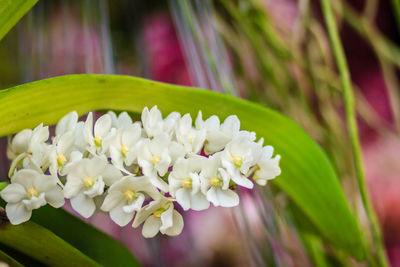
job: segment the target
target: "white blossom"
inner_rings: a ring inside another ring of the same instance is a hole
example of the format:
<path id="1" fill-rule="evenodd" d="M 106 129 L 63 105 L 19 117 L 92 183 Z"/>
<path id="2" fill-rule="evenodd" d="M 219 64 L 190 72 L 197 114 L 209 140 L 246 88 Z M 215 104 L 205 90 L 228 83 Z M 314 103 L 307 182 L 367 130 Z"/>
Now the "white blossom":
<path id="1" fill-rule="evenodd" d="M 153 201 L 141 209 L 136 215 L 132 225 L 135 228 L 144 222 L 142 230 L 142 235 L 146 238 L 150 238 L 155 236 L 159 232 L 170 236 L 174 236 L 179 235 L 182 231 L 184 223 L 181 214 L 175 210 L 172 201 L 166 198 L 161 198 L 158 200 Z"/>
<path id="2" fill-rule="evenodd" d="M 239 197 L 234 191 L 229 188 L 230 183 L 230 179 L 227 173 L 221 166 L 221 159 L 217 156 L 210 156 L 204 166 L 200 174 L 201 184 L 201 188 L 202 192 L 206 195 L 207 199 L 215 206 L 231 207 L 239 205 Z"/>
<path id="3" fill-rule="evenodd" d="M 96 207 L 94 198 L 103 194 L 105 185 L 111 186 L 115 182 L 122 178 L 122 173 L 116 168 L 108 163 L 104 157 L 95 156 L 97 157 L 90 159 L 85 158 L 74 164 L 74 168 L 68 173 L 67 180 L 64 189 L 64 193 L 65 197 L 71 200 L 72 208 L 85 218 L 91 217 L 95 211 Z"/>
<path id="4" fill-rule="evenodd" d="M 138 154 L 141 150 L 144 140 L 145 139 L 141 138 L 142 134 L 142 129 L 140 123 L 136 123 L 132 124 L 126 124 L 122 127 L 118 129 L 114 137 L 110 142 L 109 148 L 110 152 L 110 156 L 113 164 L 121 170 L 126 171 L 123 165 L 130 166 L 137 161 Z"/>
<path id="5" fill-rule="evenodd" d="M 197 130 L 206 129 L 206 141 L 205 145 L 204 150 L 206 154 L 211 154 L 222 150 L 228 142 L 229 142 L 240 133 L 240 122 L 238 118 L 234 115 L 230 116 L 225 119 L 224 123 L 220 124 L 220 121 L 218 117 L 214 115 L 209 118 L 205 121 L 202 120 L 202 114 L 200 110 L 195 123 Z"/>
<path id="6" fill-rule="evenodd" d="M 57 142 L 52 145 L 49 153 L 50 169 L 50 173 L 53 175 L 57 175 L 58 172 L 62 177 L 68 172 L 68 168 L 72 166 L 73 163 L 82 158 L 82 153 L 75 148 L 74 142 L 74 138 L 75 133 L 71 131 L 64 133 L 60 138 L 58 138 Z"/>
<path id="7" fill-rule="evenodd" d="M 98 154 L 105 154 L 107 151 L 109 142 L 113 137 L 115 133 L 116 129 L 112 127 L 112 119 L 110 115 L 106 114 L 102 116 L 96 121 L 94 125 L 94 130 L 93 127 L 93 113 L 90 112 L 87 117 L 84 127 L 84 133 L 85 141 L 87 142 L 88 146 L 87 150 L 93 155 Z"/>
<path id="8" fill-rule="evenodd" d="M 0 196 L 7 202 L 6 209 L 7 216 L 11 223 L 15 225 L 22 223 L 29 220 L 32 214 L 32 210 L 37 209 L 47 204 L 47 203 L 56 208 L 58 208 L 64 205 L 64 198 L 62 190 L 57 184 L 57 179 L 51 176 L 42 174 L 34 170 L 28 169 L 23 169 L 14 174 L 11 179 L 11 184 L 8 185 L 1 191 Z"/>
<path id="9" fill-rule="evenodd" d="M 138 163 L 141 168 L 144 175 L 148 177 L 153 185 L 165 192 L 169 191 L 168 190 L 168 185 L 162 178 L 167 172 L 172 160 L 169 152 L 170 140 L 168 135 L 164 133 L 158 135 L 151 140 L 147 139 L 143 145 L 142 150 L 138 157 Z"/>
<path id="10" fill-rule="evenodd" d="M 136 212 L 140 210 L 147 195 L 154 199 L 158 199 L 162 196 L 155 187 L 151 185 L 146 177 L 127 176 L 112 185 L 108 190 L 108 192 L 101 207 L 102 210 L 110 213 L 111 219 L 120 226 L 126 226 L 132 219 Z"/>
<path id="11" fill-rule="evenodd" d="M 199 129 L 195 129 L 192 125 L 192 119 L 190 114 L 186 114 L 178 121 L 176 129 L 176 135 L 177 141 L 183 145 L 186 153 L 199 153 L 203 146 L 206 136 L 206 128 Z"/>
<path id="12" fill-rule="evenodd" d="M 39 172 L 48 167 L 49 163 L 48 159 L 49 145 L 44 142 L 49 139 L 49 131 L 47 126 L 44 127 L 42 123 L 33 130 L 26 129 L 17 134 L 11 142 L 7 152 L 9 158 L 13 160 L 9 174 L 12 175 L 14 171 L 18 164 L 22 161 L 23 168 L 29 168 L 37 170 Z"/>
<path id="13" fill-rule="evenodd" d="M 262 186 L 265 186 L 268 180 L 274 179 L 277 176 L 281 174 L 281 170 L 279 166 L 280 156 L 278 155 L 273 158 L 272 159 L 273 152 L 273 148 L 274 147 L 270 146 L 264 146 L 261 153 L 262 153 L 256 166 L 256 171 L 253 176 L 253 180 L 258 184 Z"/>
<path id="14" fill-rule="evenodd" d="M 178 159 L 174 166 L 173 170 L 170 174 L 168 178 L 169 184 L 169 191 L 172 197 L 176 197 L 177 201 L 182 207 L 185 210 L 192 209 L 197 211 L 207 209 L 209 208 L 210 204 L 206 197 L 200 189 L 200 178 L 199 174 L 200 172 L 207 162 L 206 158 L 199 156 L 194 156 L 188 159 L 182 158 Z"/>
<path id="15" fill-rule="evenodd" d="M 171 135 L 172 131 L 175 129 L 177 121 L 179 120 L 181 115 L 177 112 L 173 112 L 167 116 L 165 120 L 162 119 L 162 114 L 158 109 L 156 105 L 149 111 L 147 107 L 145 107 L 142 112 L 141 118 L 144 129 L 148 137 L 152 138 L 162 133 L 167 133 L 165 134 Z"/>
<path id="16" fill-rule="evenodd" d="M 253 142 L 251 137 L 244 135 L 240 135 L 226 145 L 225 149 L 221 152 L 219 152 L 221 155 L 221 164 L 226 170 L 231 179 L 237 184 L 244 187 L 249 188 L 253 188 L 253 184 L 247 176 L 249 171 L 252 166 L 256 164 L 260 157 L 261 151 L 261 144 Z"/>

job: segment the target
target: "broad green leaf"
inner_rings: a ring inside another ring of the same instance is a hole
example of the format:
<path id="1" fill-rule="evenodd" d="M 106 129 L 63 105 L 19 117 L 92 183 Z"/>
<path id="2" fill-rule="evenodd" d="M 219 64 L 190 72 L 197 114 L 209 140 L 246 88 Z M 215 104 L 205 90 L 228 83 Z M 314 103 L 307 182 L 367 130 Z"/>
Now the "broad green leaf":
<path id="1" fill-rule="evenodd" d="M 264 137 L 266 143 L 274 146 L 276 152 L 282 156 L 281 163 L 282 175 L 271 182 L 286 192 L 322 235 L 331 242 L 359 259 L 364 257 L 364 243 L 357 223 L 352 214 L 334 170 L 326 155 L 310 136 L 305 133 L 299 126 L 289 119 L 274 111 L 256 104 L 210 91 L 193 89 L 165 84 L 127 76 L 101 75 L 68 75 L 34 82 L 11 88 L 0 94 L 0 136 L 11 134 L 26 128 L 32 128 L 42 122 L 49 124 L 55 123 L 64 115 L 72 110 L 77 110 L 80 115 L 92 110 L 124 110 L 140 113 L 145 106 L 157 105 L 165 115 L 173 111 L 184 113 L 188 112 L 195 117 L 200 109 L 203 113 L 203 118 L 216 114 L 222 119 L 232 114 L 236 114 L 241 121 L 243 129 L 255 131 L 258 137 Z"/>
<path id="2" fill-rule="evenodd" d="M 12 248 L 29 256 L 49 266 L 99 266 L 96 262 L 91 259 L 75 248 L 70 245 L 50 231 L 33 222 L 29 222 L 16 226 L 10 225 L 12 224 L 1 225 L 0 230 L 0 243 Z"/>
<path id="3" fill-rule="evenodd" d="M 0 0 L 0 41 L 4 37 L 13 26 L 38 2 L 38 0 Z"/>
<path id="4" fill-rule="evenodd" d="M 126 247 L 109 236 L 83 221 L 61 209 L 56 209 L 46 206 L 34 212 L 32 220 L 50 230 L 86 255 L 94 259 L 103 266 L 111 266 L 116 267 L 121 266 L 140 266 L 136 259 L 133 256 Z"/>

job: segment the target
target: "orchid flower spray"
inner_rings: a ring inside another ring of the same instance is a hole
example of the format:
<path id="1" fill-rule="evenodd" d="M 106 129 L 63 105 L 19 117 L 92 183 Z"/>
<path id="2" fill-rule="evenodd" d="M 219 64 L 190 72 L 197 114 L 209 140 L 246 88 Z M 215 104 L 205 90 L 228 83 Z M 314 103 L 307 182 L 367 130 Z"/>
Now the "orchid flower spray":
<path id="1" fill-rule="evenodd" d="M 146 106 L 143 110 L 140 121 L 133 121 L 127 113 L 123 112 L 117 116 L 114 112 L 108 112 L 96 120 L 91 112 L 86 116 L 86 121 L 79 121 L 77 112 L 73 111 L 62 118 L 56 126 L 55 136 L 50 139 L 49 128 L 41 124 L 34 129 L 25 129 L 10 139 L 7 154 L 12 161 L 9 173 L 11 183 L 0 192 L 0 196 L 7 202 L 6 211 L 8 218 L 12 224 L 17 225 L 29 220 L 33 211 L 47 204 L 60 209 L 68 198 L 73 209 L 84 218 L 88 218 L 98 211 L 108 213 L 111 219 L 121 227 L 131 224 L 135 228 L 143 224 L 142 233 L 145 238 L 154 237 L 158 232 L 172 236 L 179 235 L 183 228 L 184 222 L 179 210 L 204 210 L 212 206 L 233 207 L 239 204 L 239 196 L 235 189 L 239 186 L 250 189 L 256 184 L 262 186 L 282 173 L 279 165 L 280 155 L 273 155 L 273 146 L 264 146 L 262 138 L 257 140 L 255 133 L 240 129 L 240 120 L 234 115 L 228 117 L 221 123 L 216 114 L 203 121 L 201 110 L 195 120 L 188 114 L 182 115 L 175 111 L 164 118 L 156 105 L 149 110 Z"/>

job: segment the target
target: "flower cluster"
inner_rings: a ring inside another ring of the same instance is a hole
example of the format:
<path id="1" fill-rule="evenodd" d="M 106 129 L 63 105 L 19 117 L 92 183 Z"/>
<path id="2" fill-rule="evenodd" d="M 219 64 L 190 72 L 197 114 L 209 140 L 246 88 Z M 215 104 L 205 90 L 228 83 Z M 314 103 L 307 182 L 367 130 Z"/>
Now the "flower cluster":
<path id="1" fill-rule="evenodd" d="M 65 198 L 69 199 L 73 209 L 85 218 L 92 216 L 96 210 L 107 212 L 115 223 L 124 227 L 133 220 L 132 226 L 137 227 L 143 223 L 142 233 L 146 237 L 154 237 L 158 232 L 169 235 L 177 235 L 183 230 L 183 218 L 175 208 L 177 203 L 185 210 L 203 210 L 209 208 L 211 202 L 215 206 L 232 207 L 238 205 L 240 199 L 235 191 L 236 186 L 252 188 L 254 182 L 263 185 L 280 174 L 279 162 L 280 155 L 273 157 L 273 147 L 263 145 L 263 139 L 257 140 L 254 132 L 240 130 L 240 122 L 236 116 L 229 116 L 222 124 L 215 114 L 204 121 L 200 111 L 193 125 L 191 116 L 173 112 L 164 119 L 155 105 L 150 111 L 147 107 L 142 111 L 141 122 L 134 122 L 125 111 L 118 116 L 111 111 L 94 121 L 93 113 L 89 113 L 85 121 L 79 121 L 77 112 L 71 112 L 61 119 L 55 129 L 55 136 L 49 140 L 49 128 L 41 124 L 32 130 L 26 129 L 17 134 L 9 143 L 7 154 L 12 161 L 10 169 L 11 183 L 0 194 L 3 199 L 8 202 L 6 208 L 7 216 L 12 224 L 19 224 L 28 220 L 31 216 L 32 210 L 47 204 L 57 208 L 63 206 Z"/>

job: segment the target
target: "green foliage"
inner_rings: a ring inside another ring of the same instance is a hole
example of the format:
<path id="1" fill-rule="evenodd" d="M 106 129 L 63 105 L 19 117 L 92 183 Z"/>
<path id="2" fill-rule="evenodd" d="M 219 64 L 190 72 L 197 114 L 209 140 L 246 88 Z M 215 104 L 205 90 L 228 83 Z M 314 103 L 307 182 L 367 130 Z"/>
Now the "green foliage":
<path id="1" fill-rule="evenodd" d="M 0 93 L 0 136 L 11 134 L 26 128 L 32 128 L 42 122 L 46 124 L 54 124 L 67 113 L 75 109 L 81 115 L 91 110 L 125 110 L 139 114 L 145 106 L 157 105 L 164 114 L 175 111 L 196 116 L 198 111 L 202 110 L 204 119 L 216 113 L 222 120 L 233 113 L 239 117 L 244 129 L 256 132 L 258 137 L 263 137 L 266 144 L 271 144 L 282 157 L 281 161 L 282 175 L 272 182 L 288 194 L 296 205 L 307 217 L 317 231 L 329 241 L 359 259 L 365 256 L 363 240 L 356 221 L 351 212 L 333 168 L 323 151 L 302 129 L 289 119 L 274 111 L 246 101 L 209 91 L 193 89 L 165 84 L 127 76 L 99 75 L 68 75 L 34 82 L 14 87 Z M 45 224 L 45 220 L 39 222 Z"/>
<path id="2" fill-rule="evenodd" d="M 98 266 L 97 263 L 69 244 L 67 243 L 50 231 L 33 222 L 28 222 L 21 225 L 13 226 L 10 224 L 3 225 L 0 228 L 0 242 L 37 260 L 50 266 Z"/>
<path id="3" fill-rule="evenodd" d="M 103 266 L 111 266 L 116 267 L 121 266 L 139 266 L 139 264 L 127 248 L 112 238 L 92 226 L 73 216 L 64 210 L 60 209 L 56 209 L 46 206 L 34 212 L 32 219 L 35 222 L 50 230 L 86 255 L 90 257 Z"/>
<path id="4" fill-rule="evenodd" d="M 38 0 L 0 0 L 0 41 L 4 37 L 13 26 L 38 2 Z"/>

